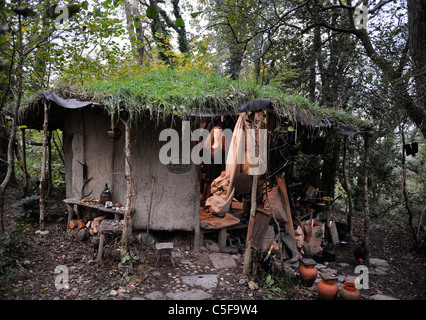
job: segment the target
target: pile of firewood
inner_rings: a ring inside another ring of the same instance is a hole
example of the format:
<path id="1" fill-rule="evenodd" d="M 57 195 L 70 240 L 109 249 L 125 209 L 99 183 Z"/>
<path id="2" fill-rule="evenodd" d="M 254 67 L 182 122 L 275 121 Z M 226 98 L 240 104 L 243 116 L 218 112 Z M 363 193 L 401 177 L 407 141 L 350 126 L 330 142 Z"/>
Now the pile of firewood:
<path id="1" fill-rule="evenodd" d="M 90 237 L 99 234 L 101 221 L 108 217 L 104 216 L 100 216 L 88 221 L 87 224 L 83 219 L 75 220 L 71 220 L 68 225 L 68 229 L 67 232 L 71 237 L 75 238 L 79 242 L 87 241 Z"/>

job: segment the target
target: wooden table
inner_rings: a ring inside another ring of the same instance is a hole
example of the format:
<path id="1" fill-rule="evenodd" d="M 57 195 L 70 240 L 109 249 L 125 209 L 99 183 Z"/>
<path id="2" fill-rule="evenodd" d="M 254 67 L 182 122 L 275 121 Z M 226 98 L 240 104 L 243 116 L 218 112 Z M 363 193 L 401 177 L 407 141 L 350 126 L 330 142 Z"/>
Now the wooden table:
<path id="1" fill-rule="evenodd" d="M 114 219 L 116 220 L 120 220 L 120 216 L 124 215 L 124 211 L 118 211 L 114 209 L 110 208 L 106 208 L 103 204 L 91 205 L 80 203 L 79 202 L 80 199 L 74 198 L 67 198 L 69 199 L 64 199 L 63 202 L 67 205 L 68 213 L 67 226 L 72 219 L 75 212 L 76 216 L 77 214 L 77 219 L 83 219 L 80 208 L 84 208 L 84 207 L 114 215 Z M 74 210 L 74 206 L 76 206 L 76 210 Z"/>
<path id="2" fill-rule="evenodd" d="M 204 234 L 206 233 L 217 232 L 218 234 L 218 244 L 219 248 L 226 248 L 227 231 L 232 230 L 247 228 L 247 224 L 245 223 L 240 223 L 235 225 L 227 227 L 217 228 L 219 227 L 206 227 L 201 229 L 200 236 L 200 243 L 203 243 L 204 239 Z"/>

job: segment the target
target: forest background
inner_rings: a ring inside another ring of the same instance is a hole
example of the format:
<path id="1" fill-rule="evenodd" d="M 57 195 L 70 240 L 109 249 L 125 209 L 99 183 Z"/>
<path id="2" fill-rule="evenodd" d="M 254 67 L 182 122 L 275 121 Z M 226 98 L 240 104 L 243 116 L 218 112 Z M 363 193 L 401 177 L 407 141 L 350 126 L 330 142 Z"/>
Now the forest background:
<path id="1" fill-rule="evenodd" d="M 35 93 L 59 85 L 82 85 L 103 79 L 120 80 L 155 70 L 200 70 L 238 79 L 255 81 L 260 85 L 271 85 L 309 98 L 311 102 L 326 107 L 345 111 L 372 122 L 376 131 L 371 139 L 368 187 L 370 203 L 369 219 L 408 230 L 413 235 L 413 247 L 420 249 L 425 246 L 422 237 L 426 192 L 426 153 L 425 148 L 426 120 L 426 3 L 421 0 L 375 0 L 371 1 L 315 0 L 264 1 L 260 0 L 96 0 L 76 2 L 54 1 L 0 1 L 0 232 L 8 230 L 3 221 L 3 203 L 8 190 L 14 190 L 18 206 L 38 199 L 43 134 L 17 125 L 17 114 Z M 364 143 L 362 136 L 355 135 L 348 138 L 339 137 L 329 142 L 324 156 L 306 155 L 298 157 L 295 172 L 324 172 L 323 184 L 318 187 L 332 198 L 343 195 L 334 205 L 345 213 L 352 209 L 355 215 L 363 216 L 363 189 Z M 51 199 L 65 190 L 61 131 L 50 133 L 47 193 Z M 417 142 L 419 151 L 415 156 L 405 153 L 404 145 Z M 343 161 L 346 165 L 348 185 L 344 184 Z M 352 192 L 353 204 L 348 202 L 347 190 Z M 24 209 L 19 214 L 29 214 Z"/>

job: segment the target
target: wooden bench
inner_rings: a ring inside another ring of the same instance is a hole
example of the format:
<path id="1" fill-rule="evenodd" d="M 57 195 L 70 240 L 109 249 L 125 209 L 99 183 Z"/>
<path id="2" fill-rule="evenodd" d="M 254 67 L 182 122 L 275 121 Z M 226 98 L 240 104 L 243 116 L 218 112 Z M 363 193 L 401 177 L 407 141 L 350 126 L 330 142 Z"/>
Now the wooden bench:
<path id="1" fill-rule="evenodd" d="M 73 218 L 74 214 L 78 215 L 77 216 L 77 219 L 82 219 L 82 208 L 88 208 L 106 213 L 115 215 L 114 216 L 115 221 L 116 220 L 120 220 L 120 216 L 124 215 L 124 211 L 118 211 L 111 208 L 107 208 L 102 204 L 89 205 L 83 203 L 79 203 L 79 199 L 73 198 L 67 198 L 69 199 L 64 199 L 63 201 L 67 206 L 68 213 L 67 226 L 69 223 Z"/>
<path id="2" fill-rule="evenodd" d="M 243 223 L 239 223 L 239 224 L 228 227 L 219 228 L 217 227 L 206 227 L 201 229 L 200 232 L 200 243 L 203 244 L 204 238 L 204 234 L 207 233 L 217 232 L 218 234 L 218 244 L 219 248 L 223 248 L 226 247 L 227 232 L 230 230 L 242 229 L 247 228 L 247 224 Z"/>
<path id="3" fill-rule="evenodd" d="M 99 261 L 102 259 L 103 249 L 105 241 L 105 234 L 121 234 L 123 227 L 122 223 L 114 223 L 118 221 L 123 221 L 119 218 L 124 215 L 124 211 L 118 211 L 114 209 L 110 208 L 106 208 L 103 204 L 98 204 L 90 205 L 82 203 L 79 203 L 79 199 L 72 198 L 62 200 L 67 205 L 68 213 L 67 226 L 73 218 L 74 214 L 76 214 L 78 219 L 83 219 L 82 212 L 82 208 L 87 208 L 109 214 L 114 216 L 114 219 L 105 219 L 101 222 L 100 227 L 99 236 L 100 234 L 99 242 L 97 260 Z"/>

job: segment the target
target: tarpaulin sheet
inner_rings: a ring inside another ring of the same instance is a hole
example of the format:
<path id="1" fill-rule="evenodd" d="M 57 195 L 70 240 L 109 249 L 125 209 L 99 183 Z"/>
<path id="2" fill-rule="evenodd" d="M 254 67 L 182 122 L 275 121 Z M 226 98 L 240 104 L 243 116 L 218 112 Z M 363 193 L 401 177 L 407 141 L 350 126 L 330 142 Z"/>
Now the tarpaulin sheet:
<path id="1" fill-rule="evenodd" d="M 97 105 L 99 104 L 91 101 L 80 101 L 76 99 L 72 98 L 73 99 L 65 99 L 59 96 L 59 95 L 52 91 L 46 95 L 45 96 L 46 99 L 53 102 L 62 107 L 69 109 L 77 109 L 85 107 L 89 105 Z"/>

